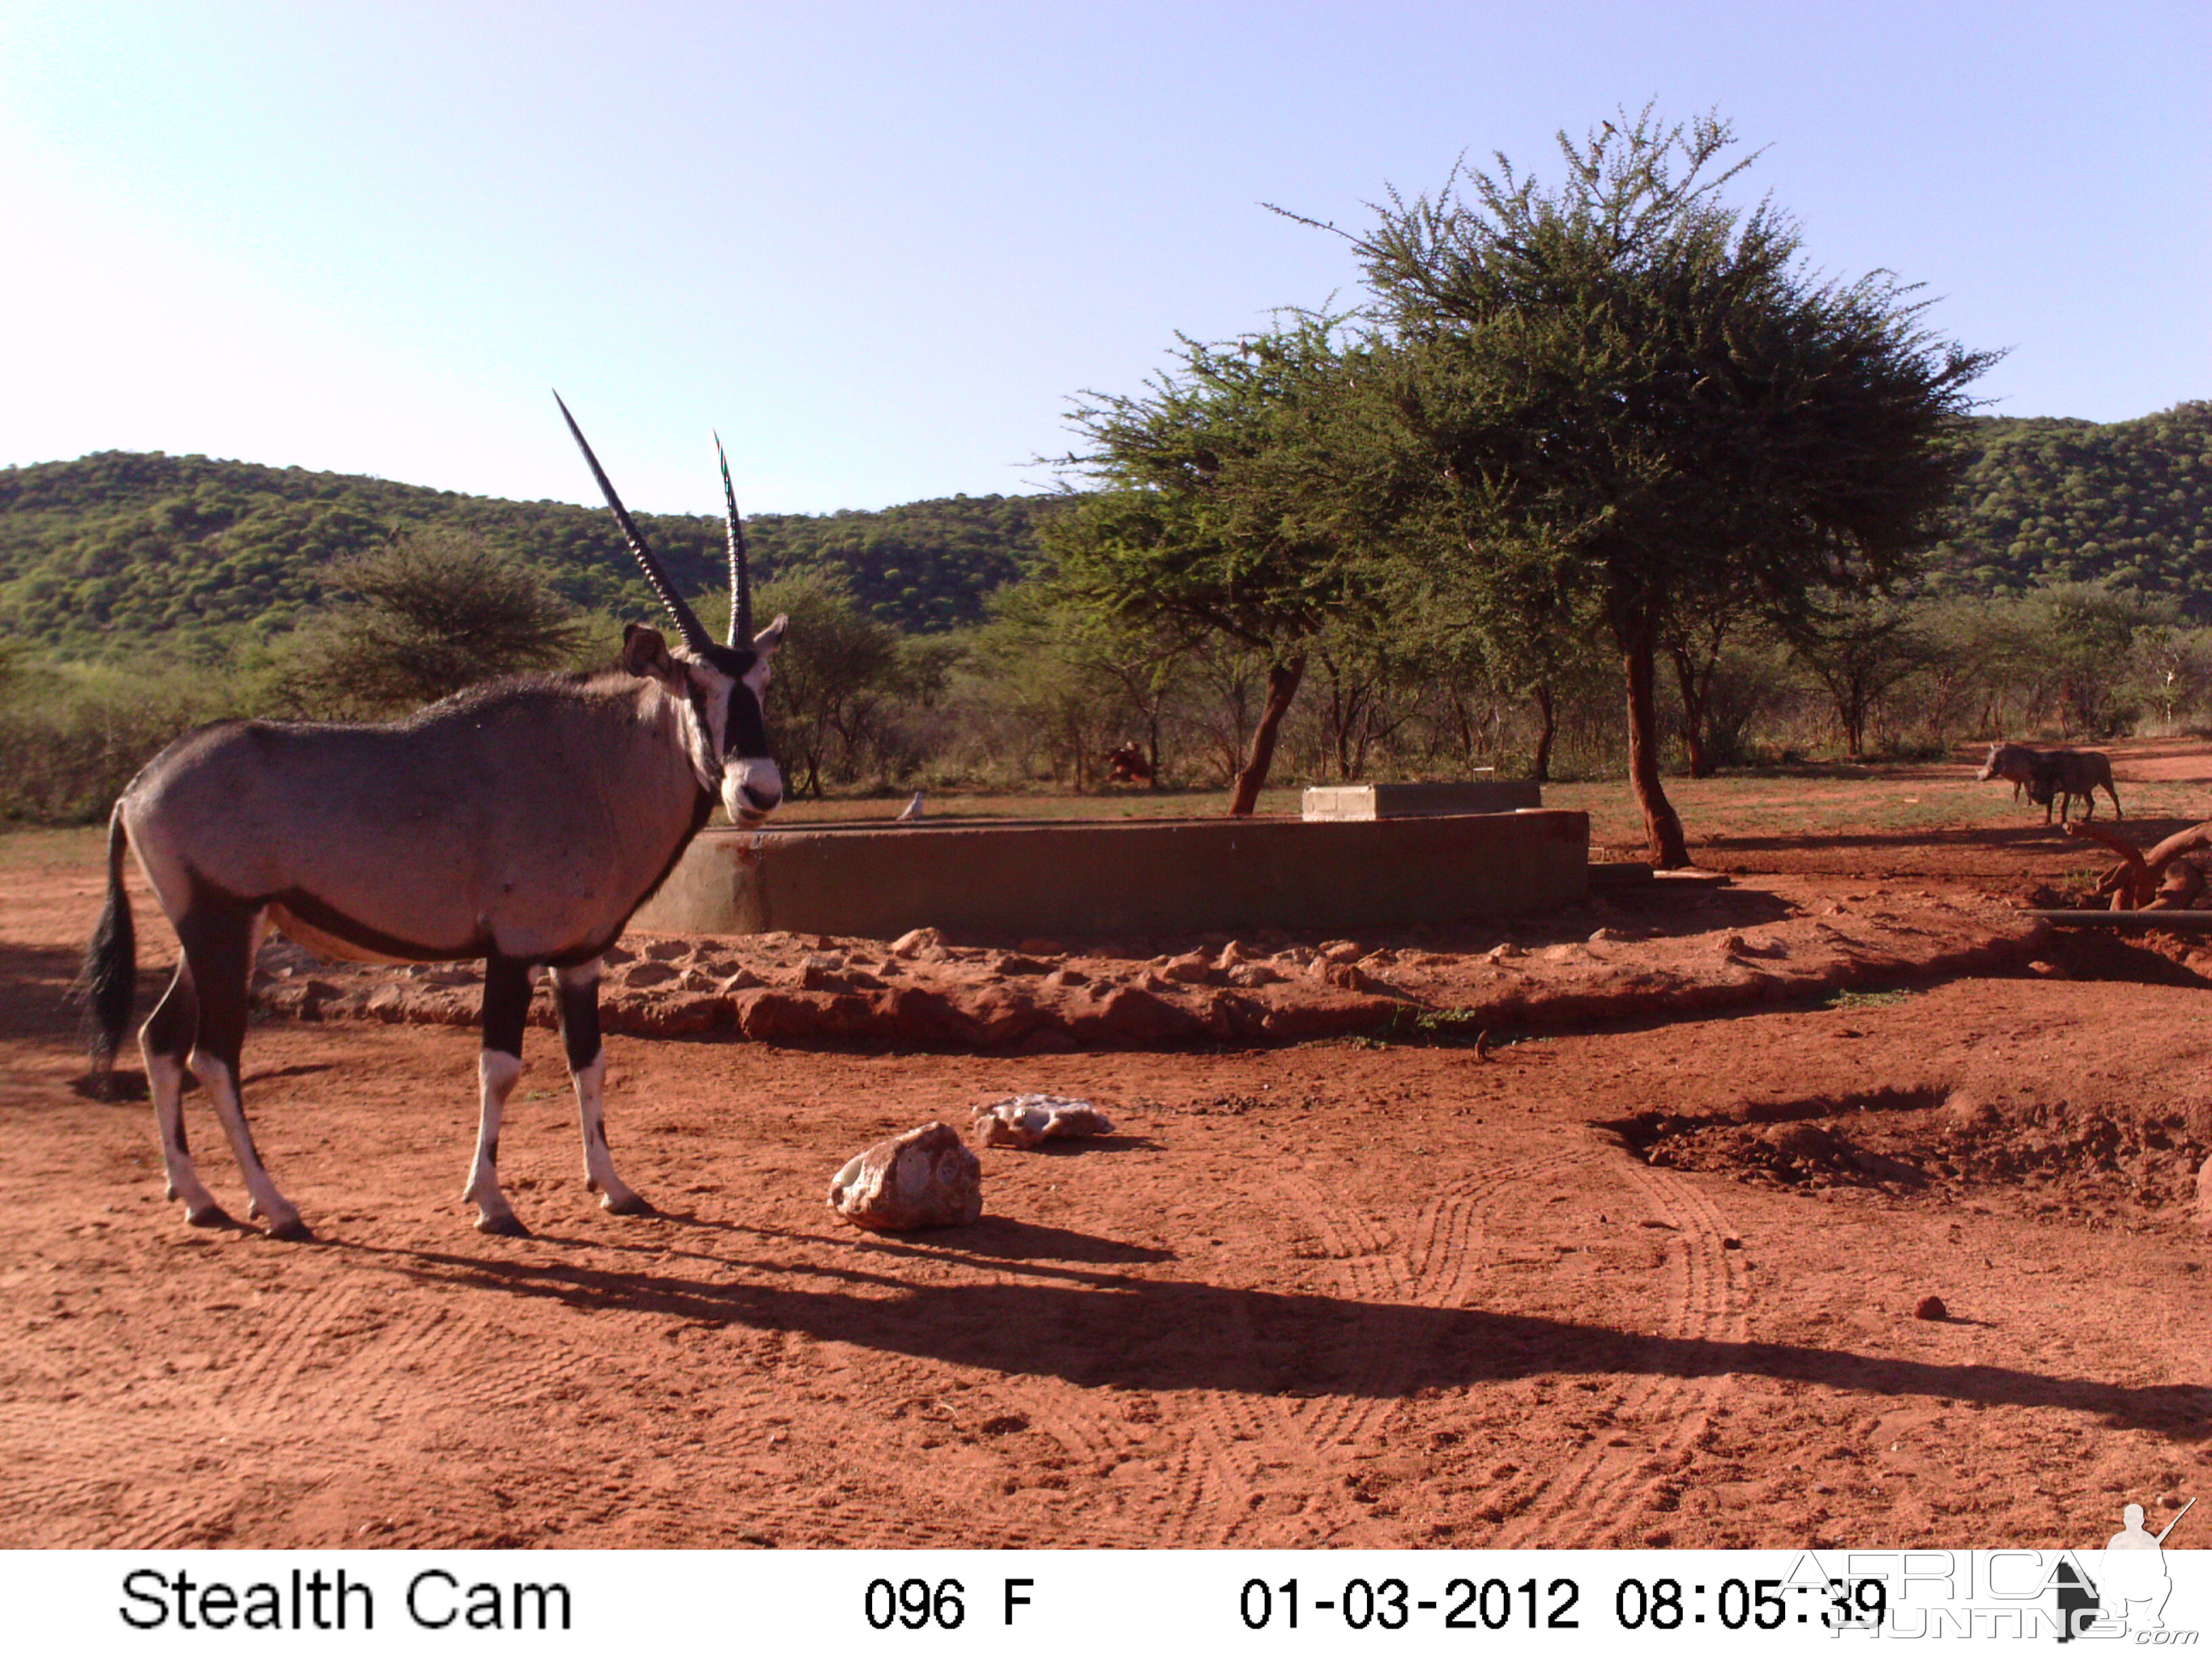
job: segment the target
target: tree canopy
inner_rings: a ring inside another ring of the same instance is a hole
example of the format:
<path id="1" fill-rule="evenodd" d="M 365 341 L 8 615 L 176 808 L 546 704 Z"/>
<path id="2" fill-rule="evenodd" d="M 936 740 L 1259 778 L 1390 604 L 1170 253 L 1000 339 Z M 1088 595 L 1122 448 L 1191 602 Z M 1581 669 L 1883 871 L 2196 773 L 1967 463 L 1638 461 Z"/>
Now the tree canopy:
<path id="1" fill-rule="evenodd" d="M 1305 316 L 1290 325 L 1216 346 L 1182 341 L 1178 372 L 1159 377 L 1139 397 L 1091 397 L 1079 403 L 1073 422 L 1092 446 L 1068 464 L 1100 486 L 1047 526 L 1042 541 L 1062 591 L 1128 619 L 1164 619 L 1227 637 L 1262 660 L 1267 697 L 1238 778 L 1231 812 L 1249 813 L 1266 780 L 1280 723 L 1302 680 L 1313 642 L 1324 629 L 1356 627 L 1376 598 L 1376 568 L 1352 520 L 1348 473 L 1362 466 L 1370 451 L 1356 429 L 1362 405 L 1350 392 L 1358 361 L 1339 348 L 1330 319 Z"/>
<path id="2" fill-rule="evenodd" d="M 292 677 L 314 683 L 302 701 L 318 713 L 341 711 L 373 715 L 413 708 L 493 678 L 564 665 L 582 645 L 585 630 L 574 610 L 546 590 L 536 574 L 495 551 L 479 538 L 434 528 L 403 534 L 374 552 L 345 556 L 329 566 L 325 580 L 348 599 L 302 639 Z"/>
<path id="3" fill-rule="evenodd" d="M 1735 137 L 1717 116 L 1665 126 L 1646 112 L 1575 140 L 1559 135 L 1565 179 L 1547 190 L 1500 156 L 1496 174 L 1462 170 L 1434 198 L 1391 198 L 1356 246 L 1396 355 L 1395 405 L 1425 485 L 1443 501 L 1458 545 L 1448 556 L 1472 586 L 1537 576 L 1598 604 L 1627 679 L 1631 768 L 1656 860 L 1667 866 L 1688 861 L 1682 830 L 1661 785 L 1653 664 L 1670 623 L 1749 592 L 1787 615 L 1822 589 L 1870 589 L 1903 574 L 1937 538 L 1961 457 L 1943 441 L 1967 407 L 1964 388 L 1992 359 L 1934 337 L 1911 290 L 1879 271 L 1850 283 L 1820 280 L 1803 269 L 1797 228 L 1768 202 L 1743 212 L 1719 196 L 1752 159 L 1717 167 Z"/>

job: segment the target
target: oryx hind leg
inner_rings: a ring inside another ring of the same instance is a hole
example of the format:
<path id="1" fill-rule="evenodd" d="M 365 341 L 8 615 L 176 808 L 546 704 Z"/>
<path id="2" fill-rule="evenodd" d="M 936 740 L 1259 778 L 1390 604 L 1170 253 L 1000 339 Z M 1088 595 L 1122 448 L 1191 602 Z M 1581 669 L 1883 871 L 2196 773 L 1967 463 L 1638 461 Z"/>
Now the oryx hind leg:
<path id="1" fill-rule="evenodd" d="M 180 960 L 171 982 L 139 1033 L 165 1168 L 167 1198 L 184 1201 L 189 1224 L 202 1227 L 229 1224 L 230 1218 L 200 1181 L 188 1150 L 181 1103 L 184 1081 L 197 1028 L 198 1006 L 188 964 Z"/>
<path id="2" fill-rule="evenodd" d="M 478 1206 L 477 1230 L 489 1234 L 526 1237 L 528 1230 L 515 1215 L 499 1183 L 496 1165 L 499 1134 L 503 1109 L 521 1073 L 521 1047 L 531 995 L 528 965 L 523 962 L 495 955 L 486 959 L 479 1069 L 480 1095 L 479 1133 L 464 1200 Z"/>
<path id="3" fill-rule="evenodd" d="M 198 1005 L 195 1034 L 186 1063 L 212 1098 L 251 1196 L 250 1216 L 265 1218 L 272 1238 L 297 1240 L 312 1238 L 295 1206 L 278 1191 L 260 1158 L 242 1108 L 240 1062 L 248 1018 L 250 973 L 264 921 L 259 912 L 224 905 L 188 914 L 177 923 Z"/>
<path id="4" fill-rule="evenodd" d="M 625 1184 L 614 1170 L 604 1123 L 605 1055 L 602 1046 L 598 1000 L 600 964 L 597 960 L 555 971 L 561 1026 L 571 1078 L 578 1100 L 587 1188 L 600 1194 L 602 1207 L 612 1214 L 629 1215 L 654 1213 L 652 1204 Z"/>

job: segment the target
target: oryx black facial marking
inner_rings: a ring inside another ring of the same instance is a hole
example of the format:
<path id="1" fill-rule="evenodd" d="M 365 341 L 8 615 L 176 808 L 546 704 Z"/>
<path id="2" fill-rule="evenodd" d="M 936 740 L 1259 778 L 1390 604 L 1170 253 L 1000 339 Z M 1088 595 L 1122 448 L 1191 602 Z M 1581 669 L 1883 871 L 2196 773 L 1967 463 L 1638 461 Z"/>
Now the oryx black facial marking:
<path id="1" fill-rule="evenodd" d="M 364 726 L 233 720 L 190 732 L 151 761 L 118 800 L 110 820 L 108 898 L 85 961 L 97 1066 L 106 1069 L 130 1019 L 136 939 L 122 878 L 125 854 L 135 855 L 180 939 L 182 962 L 140 1034 L 170 1194 L 200 1225 L 227 1218 L 193 1169 L 181 1113 L 186 1076 L 197 1078 L 215 1105 L 253 1201 L 275 1237 L 307 1237 L 306 1226 L 263 1168 L 238 1093 L 249 975 L 262 932 L 271 924 L 326 956 L 401 962 L 484 959 L 479 1133 L 465 1194 L 486 1232 L 523 1231 L 497 1182 L 501 1115 L 519 1078 L 534 969 L 549 970 L 579 1114 L 587 1183 L 610 1212 L 636 1214 L 651 1207 L 614 1172 L 602 1110 L 605 1066 L 598 1010 L 599 960 L 641 902 L 664 881 L 719 799 L 737 823 L 758 823 L 783 797 L 761 706 L 784 617 L 754 635 L 743 535 L 726 477 L 733 597 L 731 638 L 717 644 L 668 581 L 570 418 L 568 422 L 646 578 L 676 623 L 681 644 L 633 623 L 618 666 L 599 674 L 528 678 L 480 687 L 392 723 Z"/>

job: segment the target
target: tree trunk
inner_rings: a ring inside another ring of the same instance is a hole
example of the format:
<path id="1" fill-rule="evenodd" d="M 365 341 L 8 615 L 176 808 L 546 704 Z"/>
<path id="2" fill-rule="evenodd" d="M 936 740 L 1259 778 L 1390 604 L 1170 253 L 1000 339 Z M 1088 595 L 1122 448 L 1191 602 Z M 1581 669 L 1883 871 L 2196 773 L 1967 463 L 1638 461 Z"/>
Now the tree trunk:
<path id="1" fill-rule="evenodd" d="M 1246 763 L 1238 775 L 1230 811 L 1231 816 L 1249 816 L 1253 812 L 1271 765 L 1279 726 L 1300 684 L 1306 665 L 1305 654 L 1300 653 L 1286 663 L 1271 663 L 1267 671 L 1267 696 L 1261 716 L 1254 732 Z"/>
<path id="2" fill-rule="evenodd" d="M 1655 866 L 1661 869 L 1685 868 L 1690 866 L 1683 826 L 1663 790 L 1660 771 L 1656 691 L 1656 648 L 1650 621 L 1640 618 L 1636 628 L 1621 643 L 1627 687 L 1630 775 L 1637 799 L 1645 820 L 1649 848 Z"/>
<path id="3" fill-rule="evenodd" d="M 1684 710 L 1684 738 L 1689 775 L 1693 780 L 1711 776 L 1716 769 L 1706 740 L 1707 713 L 1713 678 L 1717 665 L 1717 652 L 1702 665 L 1694 660 L 1687 644 L 1675 644 L 1670 650 Z"/>
<path id="4" fill-rule="evenodd" d="M 1540 722 L 1532 769 L 1532 778 L 1540 783 L 1549 782 L 1549 764 L 1555 742 L 1557 722 L 1555 698 L 1549 683 L 1538 683 L 1533 693 L 1540 714 Z"/>

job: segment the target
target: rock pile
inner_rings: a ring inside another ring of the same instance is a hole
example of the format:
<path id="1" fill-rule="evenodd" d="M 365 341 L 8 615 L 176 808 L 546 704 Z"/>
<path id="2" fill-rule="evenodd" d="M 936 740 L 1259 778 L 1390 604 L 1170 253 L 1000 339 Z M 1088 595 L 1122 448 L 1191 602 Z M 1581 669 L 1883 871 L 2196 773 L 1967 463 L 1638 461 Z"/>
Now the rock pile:
<path id="1" fill-rule="evenodd" d="M 1267 930 L 1175 939 L 1020 940 L 1018 949 L 952 943 L 929 927 L 889 942 L 778 933 L 727 938 L 629 937 L 606 953 L 601 1022 L 611 1031 L 664 1036 L 723 1033 L 791 1046 L 842 1045 L 1036 1052 L 1280 1042 L 1402 1028 L 1443 1012 L 1471 1029 L 1499 1030 L 1705 1010 L 1802 997 L 1914 975 L 1977 971 L 2033 953 L 2043 925 L 2014 911 L 1912 896 L 1887 908 L 1868 902 L 1846 911 L 1808 882 L 1775 881 L 1761 890 L 1672 902 L 1651 927 L 1592 927 L 1619 911 L 1600 901 L 1518 924 L 1508 939 L 1500 927 L 1416 928 L 1390 938 L 1297 939 Z M 264 949 L 255 995 L 264 1012 L 290 1017 L 472 1024 L 478 1017 L 482 981 L 475 963 L 398 968 L 324 964 L 278 939 Z M 533 1024 L 556 1023 L 549 986 L 532 1004 Z"/>

